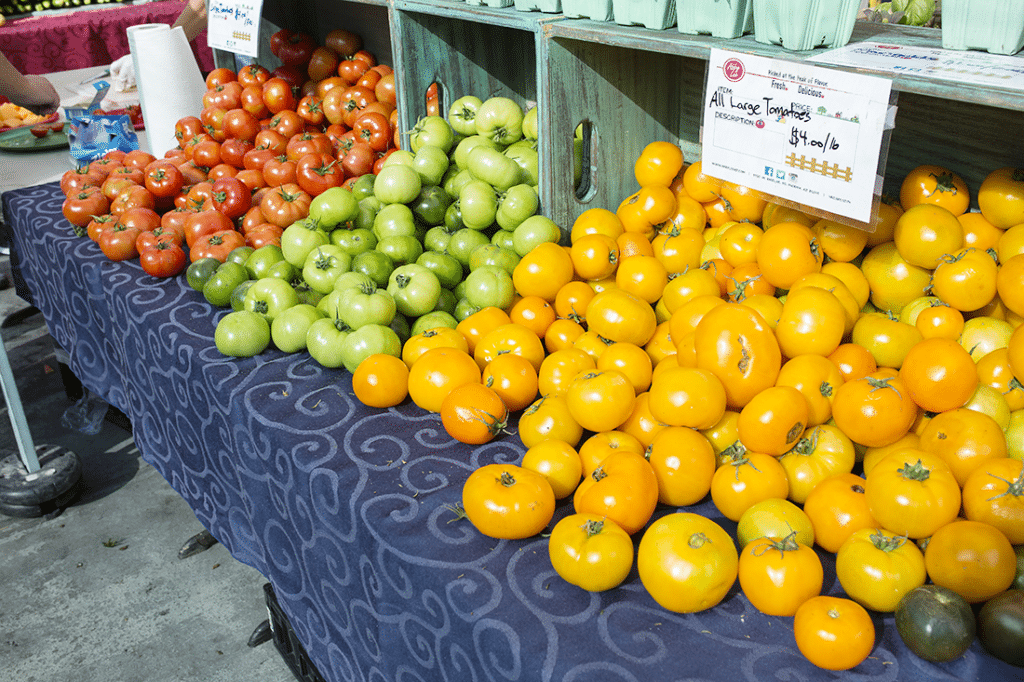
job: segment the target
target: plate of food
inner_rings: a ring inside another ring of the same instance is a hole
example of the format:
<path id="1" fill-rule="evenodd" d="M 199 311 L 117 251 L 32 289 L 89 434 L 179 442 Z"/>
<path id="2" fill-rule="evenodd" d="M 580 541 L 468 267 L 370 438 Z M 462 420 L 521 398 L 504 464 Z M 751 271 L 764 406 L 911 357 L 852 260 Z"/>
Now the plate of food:
<path id="1" fill-rule="evenodd" d="M 8 101 L 4 101 L 0 106 L 0 132 L 16 128 L 21 128 L 34 125 L 52 123 L 58 120 L 58 115 L 54 113 L 45 116 L 34 113 L 28 109 L 20 106 Z"/>
<path id="2" fill-rule="evenodd" d="M 11 152 L 30 152 L 50 150 L 69 146 L 69 142 L 64 129 L 64 121 L 57 121 L 55 115 L 52 121 L 6 129 L 0 133 L 0 150 Z"/>

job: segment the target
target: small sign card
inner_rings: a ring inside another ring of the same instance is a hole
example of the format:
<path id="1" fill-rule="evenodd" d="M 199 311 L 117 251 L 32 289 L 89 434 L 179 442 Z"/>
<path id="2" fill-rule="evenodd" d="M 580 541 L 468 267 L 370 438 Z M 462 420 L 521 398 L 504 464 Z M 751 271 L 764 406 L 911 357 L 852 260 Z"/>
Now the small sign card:
<path id="1" fill-rule="evenodd" d="M 257 57 L 260 37 L 260 23 L 263 0 L 208 0 L 207 43 L 212 48 L 220 49 L 251 57 Z"/>
<path id="2" fill-rule="evenodd" d="M 891 82 L 887 79 L 839 71 L 809 64 L 711 49 L 704 104 L 702 142 L 702 170 L 709 175 L 731 181 L 766 194 L 868 224 L 879 179 L 879 161 L 883 131 L 892 125 L 895 110 L 890 111 Z"/>

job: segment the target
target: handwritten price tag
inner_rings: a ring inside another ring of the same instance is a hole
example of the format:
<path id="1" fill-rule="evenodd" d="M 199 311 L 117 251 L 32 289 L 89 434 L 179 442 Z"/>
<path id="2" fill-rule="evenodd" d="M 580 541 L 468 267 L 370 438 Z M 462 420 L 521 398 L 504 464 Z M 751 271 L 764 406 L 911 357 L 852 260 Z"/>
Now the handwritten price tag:
<path id="1" fill-rule="evenodd" d="M 879 174 L 879 157 L 888 114 L 891 84 L 888 79 L 847 73 L 812 65 L 712 49 L 703 116 L 702 166 L 705 173 L 793 202 L 863 223 L 869 222 Z"/>
<path id="2" fill-rule="evenodd" d="M 210 47 L 252 57 L 258 57 L 262 0 L 208 0 L 208 29 L 207 42 Z"/>

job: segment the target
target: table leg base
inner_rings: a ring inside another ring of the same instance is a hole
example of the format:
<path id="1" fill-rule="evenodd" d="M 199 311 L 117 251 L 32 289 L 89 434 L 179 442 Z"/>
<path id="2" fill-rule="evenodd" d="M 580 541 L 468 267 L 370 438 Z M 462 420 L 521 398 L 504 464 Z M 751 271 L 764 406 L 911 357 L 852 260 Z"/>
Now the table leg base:
<path id="1" fill-rule="evenodd" d="M 179 551 L 178 556 L 179 559 L 185 559 L 208 549 L 218 542 L 207 530 L 204 530 L 187 540 Z"/>
<path id="2" fill-rule="evenodd" d="M 40 466 L 40 471 L 29 474 L 16 453 L 0 460 L 0 513 L 18 518 L 55 517 L 75 499 L 81 489 L 82 469 L 81 461 L 75 453 L 65 448 L 53 445 L 38 445 L 35 450 Z"/>
<path id="3" fill-rule="evenodd" d="M 293 674 L 301 682 L 326 682 L 324 678 L 314 666 L 302 644 L 298 640 L 293 629 L 278 602 L 271 584 L 267 582 L 264 586 L 265 599 L 270 617 L 269 625 L 273 636 L 274 645 Z"/>
<path id="4" fill-rule="evenodd" d="M 260 623 L 254 630 L 248 639 L 247 646 L 251 648 L 254 648 L 271 640 L 273 636 L 269 619 L 267 619 Z"/>

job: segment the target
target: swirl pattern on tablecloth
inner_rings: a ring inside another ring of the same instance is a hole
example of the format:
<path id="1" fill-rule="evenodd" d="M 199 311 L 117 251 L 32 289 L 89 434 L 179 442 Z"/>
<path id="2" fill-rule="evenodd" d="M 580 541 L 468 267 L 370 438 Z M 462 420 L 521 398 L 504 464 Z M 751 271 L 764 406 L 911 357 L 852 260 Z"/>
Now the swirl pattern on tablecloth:
<path id="1" fill-rule="evenodd" d="M 672 614 L 658 605 L 640 582 L 635 566 L 621 587 L 591 595 L 563 581 L 551 567 L 545 536 L 516 541 L 487 538 L 454 512 L 469 472 L 486 463 L 519 463 L 525 450 L 514 429 L 484 446 L 471 447 L 450 439 L 438 417 L 407 402 L 387 410 L 366 409 L 355 400 L 347 371 L 323 369 L 305 353 L 287 354 L 271 349 L 254 358 L 225 358 L 213 346 L 213 329 L 222 315 L 179 278 L 160 280 L 145 275 L 136 263 L 110 263 L 89 240 L 74 237 L 60 215 L 59 188 L 54 184 L 4 194 L 3 202 L 26 278 L 56 340 L 67 348 L 83 383 L 113 401 L 131 416 L 139 449 L 191 506 L 200 520 L 239 560 L 258 568 L 273 584 L 278 600 L 316 668 L 327 680 L 541 682 L 612 682 L 664 680 L 934 680 L 1012 679 L 1014 671 L 974 645 L 962 659 L 937 666 L 912 656 L 900 640 L 891 615 L 873 614 L 878 640 L 870 658 L 850 672 L 828 673 L 808 664 L 795 645 L 792 620 L 759 614 L 735 585 L 719 606 L 697 614 Z M 840 594 L 832 557 L 822 551 L 827 593 Z M 687 509 L 710 517 L 736 533 L 708 500 Z M 549 527 L 572 512 L 571 500 L 562 500 Z M 657 517 L 677 511 L 659 506 Z"/>

